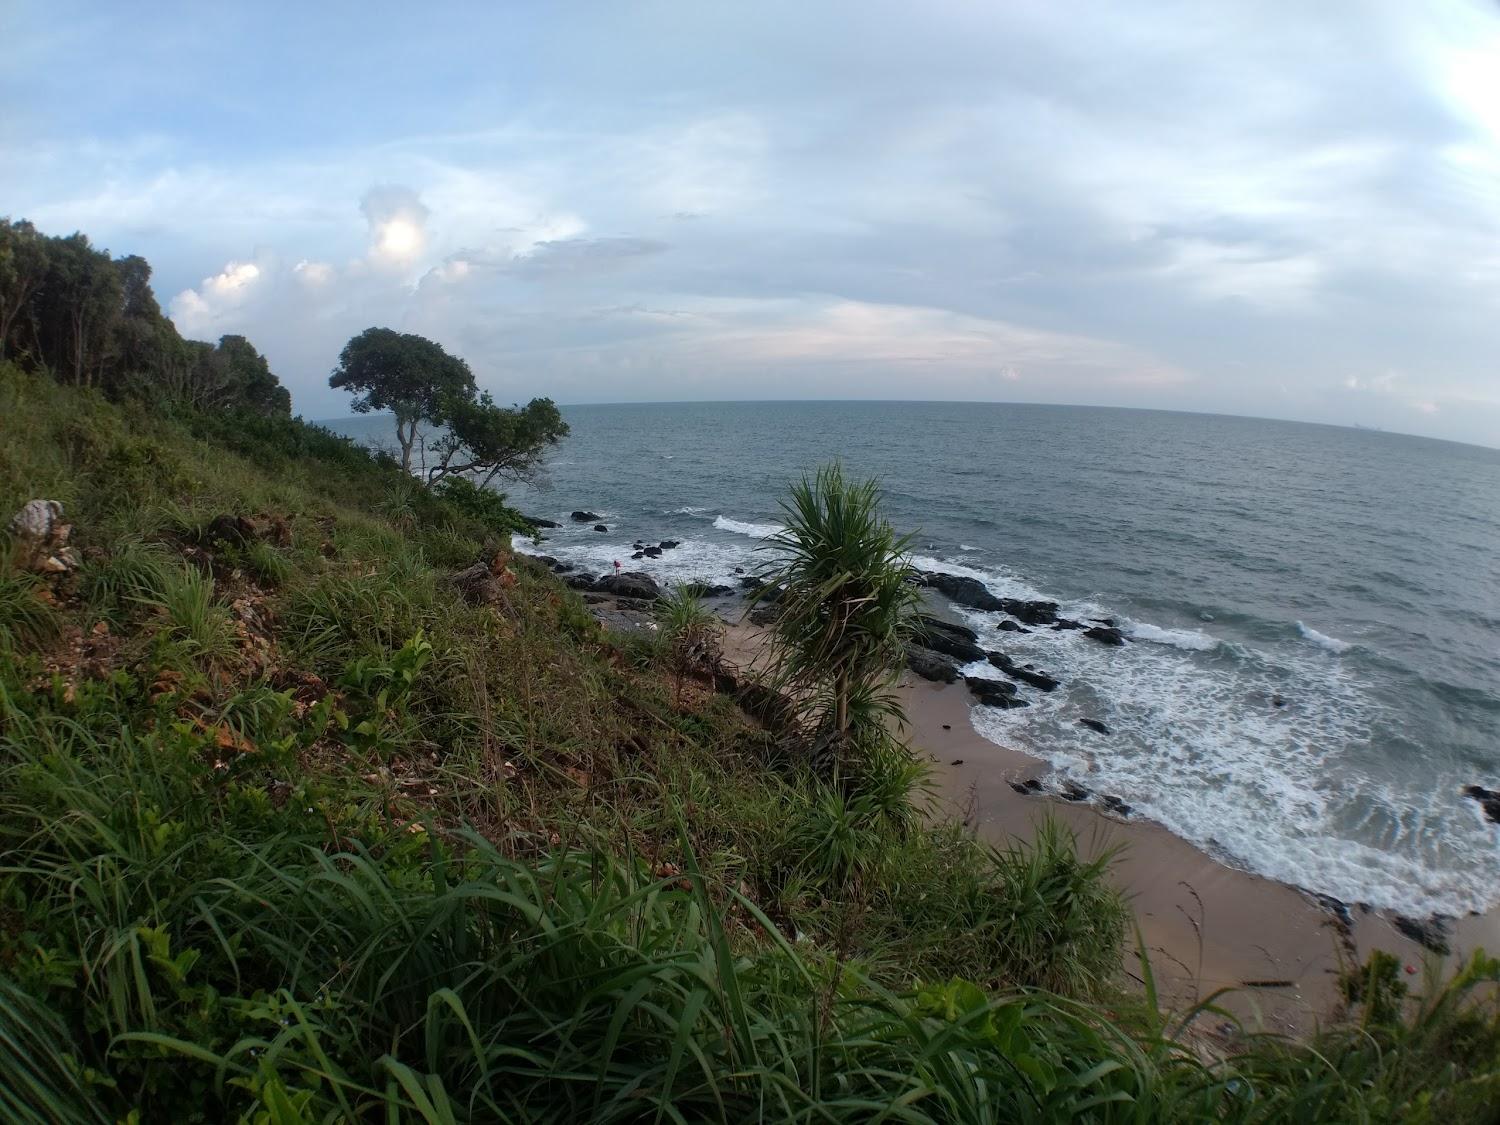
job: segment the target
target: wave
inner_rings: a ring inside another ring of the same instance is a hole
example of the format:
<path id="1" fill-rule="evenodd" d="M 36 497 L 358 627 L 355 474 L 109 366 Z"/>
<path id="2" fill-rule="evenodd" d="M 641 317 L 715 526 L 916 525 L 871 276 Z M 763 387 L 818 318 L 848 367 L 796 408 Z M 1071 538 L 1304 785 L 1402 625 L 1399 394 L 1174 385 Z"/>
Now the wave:
<path id="1" fill-rule="evenodd" d="M 775 524 L 760 524 L 738 521 L 719 515 L 714 521 L 714 526 L 721 530 L 735 533 L 758 539 L 768 539 L 785 530 L 783 526 Z"/>
<path id="2" fill-rule="evenodd" d="M 1295 624 L 1302 636 L 1307 640 L 1335 654 L 1344 654 L 1354 647 L 1352 643 L 1324 634 L 1308 626 L 1299 620 Z"/>
<path id="3" fill-rule="evenodd" d="M 699 506 L 683 506 L 678 508 L 670 510 L 667 514 L 690 515 L 696 516 L 706 514 L 710 509 Z"/>
<path id="4" fill-rule="evenodd" d="M 1191 651 L 1211 651 L 1219 647 L 1220 643 L 1219 639 L 1197 630 L 1164 628 L 1147 623 L 1138 623 L 1128 626 L 1127 635 L 1134 640 L 1165 645 Z"/>

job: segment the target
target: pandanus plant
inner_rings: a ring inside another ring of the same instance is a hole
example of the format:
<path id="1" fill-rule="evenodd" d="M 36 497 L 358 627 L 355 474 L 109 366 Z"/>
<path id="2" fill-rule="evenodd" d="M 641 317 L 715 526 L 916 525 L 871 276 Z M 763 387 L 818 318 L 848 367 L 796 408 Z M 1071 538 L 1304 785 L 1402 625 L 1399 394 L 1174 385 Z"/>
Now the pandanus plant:
<path id="1" fill-rule="evenodd" d="M 759 601 L 774 601 L 776 611 L 769 668 L 778 686 L 804 705 L 820 729 L 842 744 L 878 733 L 886 719 L 905 720 L 893 687 L 904 661 L 904 648 L 918 596 L 908 555 L 913 536 L 899 535 L 880 513 L 878 482 L 847 480 L 840 465 L 833 462 L 794 484 L 782 505 L 786 526 L 765 545 L 779 556 L 779 565 L 756 595 Z"/>

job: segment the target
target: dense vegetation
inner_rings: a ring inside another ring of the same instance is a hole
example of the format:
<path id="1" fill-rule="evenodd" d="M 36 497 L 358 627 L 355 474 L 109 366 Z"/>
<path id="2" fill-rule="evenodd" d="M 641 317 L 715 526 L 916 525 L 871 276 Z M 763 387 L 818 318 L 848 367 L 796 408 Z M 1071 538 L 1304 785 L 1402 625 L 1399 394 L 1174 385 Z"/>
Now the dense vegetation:
<path id="1" fill-rule="evenodd" d="M 459 475 L 429 491 L 393 462 L 296 420 L 249 405 L 161 410 L 109 383 L 49 372 L 0 362 L 0 520 L 37 497 L 62 503 L 77 565 L 36 568 L 21 537 L 0 538 L 0 1121 L 630 1121 L 1493 1121 L 1500 1094 L 1499 964 L 1479 957 L 1456 979 L 1407 998 L 1396 962 L 1377 957 L 1345 981 L 1350 1021 L 1304 1044 L 1248 1034 L 1227 1041 L 1199 1035 L 1194 1013 L 1160 1014 L 1153 994 L 1120 988 L 1129 917 L 1105 878 L 1108 857 L 1087 858 L 1056 828 L 1028 846 L 994 850 L 955 824 L 920 815 L 922 770 L 903 744 L 870 734 L 855 687 L 883 683 L 874 659 L 901 616 L 839 616 L 839 636 L 807 631 L 847 668 L 844 717 L 801 678 L 814 723 L 757 721 L 713 667 L 714 639 L 700 607 L 681 595 L 662 607 L 660 640 L 632 640 L 603 632 L 575 594 L 507 548 L 522 519 Z M 828 481 L 808 483 L 806 548 L 831 510 L 857 514 L 877 545 L 892 545 L 874 510 L 830 505 Z M 827 716 L 861 734 L 829 763 L 810 751 Z M 477 565 L 496 595 L 475 600 L 453 578 Z"/>

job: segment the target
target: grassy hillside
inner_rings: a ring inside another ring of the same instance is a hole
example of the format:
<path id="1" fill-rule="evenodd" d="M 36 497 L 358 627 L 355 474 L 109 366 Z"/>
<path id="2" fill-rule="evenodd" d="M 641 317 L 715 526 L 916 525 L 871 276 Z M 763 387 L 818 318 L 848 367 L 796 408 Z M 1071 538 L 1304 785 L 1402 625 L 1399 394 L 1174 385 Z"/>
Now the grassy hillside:
<path id="1" fill-rule="evenodd" d="M 457 486 L 433 496 L 389 463 L 322 431 L 283 418 L 150 412 L 0 364 L 0 519 L 39 497 L 62 502 L 79 565 L 35 574 L 13 539 L 0 554 L 0 1118 L 9 1121 L 659 1121 L 1489 1121 L 1498 1102 L 1496 1013 L 1474 987 L 1497 976 L 1489 961 L 1422 1001 L 1402 1002 L 1392 964 L 1350 977 L 1351 1023 L 1306 1046 L 1247 1036 L 1209 1052 L 1184 1019 L 1159 1016 L 1152 997 L 1119 989 L 1130 920 L 1103 871 L 1056 831 L 1031 848 L 1000 852 L 919 813 L 921 769 L 902 747 L 883 747 L 837 777 L 814 772 L 795 732 L 758 723 L 703 670 L 679 690 L 676 662 L 658 645 L 604 634 L 575 594 L 505 548 L 521 520 L 494 497 Z M 494 600 L 475 605 L 452 576 L 476 565 L 494 577 Z"/>

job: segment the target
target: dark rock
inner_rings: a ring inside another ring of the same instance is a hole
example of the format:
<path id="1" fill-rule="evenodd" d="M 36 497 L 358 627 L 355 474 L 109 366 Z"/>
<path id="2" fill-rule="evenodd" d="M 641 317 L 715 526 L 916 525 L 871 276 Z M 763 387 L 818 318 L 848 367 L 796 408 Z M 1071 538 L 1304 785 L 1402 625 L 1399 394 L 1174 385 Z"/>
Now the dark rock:
<path id="1" fill-rule="evenodd" d="M 942 724 L 942 729 L 946 730 L 950 730 L 952 729 L 950 724 Z"/>
<path id="2" fill-rule="evenodd" d="M 1281 708 L 1285 707 L 1287 701 L 1279 694 L 1272 694 L 1270 701 L 1274 707 Z"/>
<path id="3" fill-rule="evenodd" d="M 1061 790 L 1061 796 L 1065 799 L 1072 802 L 1079 802 L 1087 800 L 1091 791 L 1073 781 L 1067 780 L 1062 783 Z"/>
<path id="4" fill-rule="evenodd" d="M 777 620 L 779 613 L 774 604 L 758 604 L 749 613 L 749 620 L 754 625 L 762 627 L 770 626 Z"/>
<path id="5" fill-rule="evenodd" d="M 576 510 L 571 513 L 571 520 L 582 523 L 595 523 L 599 521 L 601 517 L 594 513 L 582 510 Z"/>
<path id="6" fill-rule="evenodd" d="M 465 601 L 471 605 L 492 605 L 502 600 L 504 588 L 499 579 L 492 571 L 488 564 L 481 562 L 453 575 L 451 581 Z"/>
<path id="7" fill-rule="evenodd" d="M 596 605 L 606 603 L 613 600 L 607 595 L 589 592 L 585 592 L 582 596 L 584 603 L 590 605 Z"/>
<path id="8" fill-rule="evenodd" d="M 726 585 L 710 583 L 701 579 L 681 584 L 679 588 L 682 592 L 698 598 L 721 597 L 733 593 L 733 588 Z"/>
<path id="9" fill-rule="evenodd" d="M 744 590 L 754 591 L 759 589 L 766 584 L 763 579 L 752 575 L 744 575 L 739 580 L 739 584 Z"/>
<path id="10" fill-rule="evenodd" d="M 1320 893 L 1314 893 L 1313 898 L 1326 910 L 1333 915 L 1340 933 L 1346 936 L 1351 936 L 1354 923 L 1351 911 L 1346 903 L 1332 896 Z"/>
<path id="11" fill-rule="evenodd" d="M 1103 618 L 1097 618 L 1091 619 L 1097 624 L 1103 625 L 1107 627 L 1113 628 L 1117 626 L 1117 621 L 1112 617 L 1107 617 Z"/>
<path id="12" fill-rule="evenodd" d="M 1002 600 L 994 595 L 977 579 L 943 573 L 918 571 L 917 576 L 918 584 L 938 591 L 956 603 L 983 610 L 999 610 L 1004 608 Z"/>
<path id="13" fill-rule="evenodd" d="M 593 588 L 595 584 L 595 578 L 588 574 L 576 574 L 569 577 L 565 580 L 565 584 L 571 588 L 580 590 Z"/>
<path id="14" fill-rule="evenodd" d="M 1076 630 L 1081 630 L 1087 628 L 1081 623 L 1072 619 L 1060 618 L 1052 626 L 1053 631 Z"/>
<path id="15" fill-rule="evenodd" d="M 1084 635 L 1105 645 L 1118 646 L 1124 645 L 1125 639 L 1123 634 L 1118 628 L 1106 626 L 1095 626 L 1084 631 Z"/>
<path id="16" fill-rule="evenodd" d="M 1478 785 L 1471 785 L 1464 788 L 1464 794 L 1478 802 L 1487 819 L 1496 823 L 1500 823 L 1500 790 L 1490 790 Z"/>
<path id="17" fill-rule="evenodd" d="M 960 766 L 964 764 L 964 759 L 955 759 L 949 763 L 952 766 Z"/>
<path id="18" fill-rule="evenodd" d="M 548 568 L 555 570 L 559 565 L 559 561 L 554 557 L 543 555 L 536 555 L 534 556 L 525 556 L 530 558 Z"/>
<path id="19" fill-rule="evenodd" d="M 648 546 L 642 549 L 642 553 L 645 557 L 654 558 L 660 558 L 662 554 L 661 548 L 654 546 Z"/>
<path id="20" fill-rule="evenodd" d="M 1029 706 L 1028 701 L 1017 697 L 1015 685 L 1004 682 L 966 676 L 964 682 L 981 705 L 1007 709 Z"/>
<path id="21" fill-rule="evenodd" d="M 985 658 L 984 652 L 977 644 L 977 634 L 967 627 L 946 623 L 934 618 L 919 615 L 916 619 L 916 626 L 913 633 L 913 640 L 924 647 L 967 663 Z"/>
<path id="22" fill-rule="evenodd" d="M 734 694 L 736 701 L 746 713 L 771 729 L 787 729 L 796 722 L 797 710 L 791 698 L 754 681 L 749 681 L 740 686 Z"/>
<path id="23" fill-rule="evenodd" d="M 633 560 L 638 560 L 644 557 L 643 551 L 636 550 L 632 553 L 630 557 Z"/>
<path id="24" fill-rule="evenodd" d="M 225 514 L 215 517 L 203 531 L 200 543 L 207 544 L 220 542 L 232 547 L 242 547 L 257 539 L 256 529 L 253 523 L 245 517 Z"/>
<path id="25" fill-rule="evenodd" d="M 675 548 L 679 546 L 681 542 L 673 540 L 662 540 L 659 544 L 660 549 L 667 550 Z"/>
<path id="26" fill-rule="evenodd" d="M 1060 681 L 1044 673 L 1021 667 L 1003 653 L 987 653 L 988 662 L 1009 676 L 1036 687 L 1045 692 L 1050 692 L 1056 689 Z"/>
<path id="27" fill-rule="evenodd" d="M 1047 601 L 1026 601 L 1015 599 L 1002 599 L 1004 610 L 1025 624 L 1036 626 L 1052 624 L 1057 621 L 1058 603 Z"/>
<path id="28" fill-rule="evenodd" d="M 1448 919 L 1441 915 L 1433 915 L 1424 920 L 1403 916 L 1397 916 L 1392 920 L 1395 927 L 1402 934 L 1430 951 L 1446 957 L 1451 951 L 1448 939 L 1449 934 Z"/>
<path id="29" fill-rule="evenodd" d="M 1090 718 L 1080 718 L 1077 723 L 1100 734 L 1107 735 L 1111 733 L 1106 724 L 1099 720 Z"/>
<path id="30" fill-rule="evenodd" d="M 552 569 L 556 573 L 567 573 L 576 569 L 573 564 L 559 561 L 553 565 Z"/>
<path id="31" fill-rule="evenodd" d="M 525 522 L 536 528 L 550 529 L 554 529 L 560 526 L 557 522 L 530 516 L 523 515 L 522 518 Z"/>
<path id="32" fill-rule="evenodd" d="M 608 532 L 608 526 L 602 523 L 594 524 L 593 530 L 597 532 Z"/>
<path id="33" fill-rule="evenodd" d="M 938 654 L 914 645 L 908 645 L 906 649 L 907 666 L 917 675 L 933 682 L 952 683 L 958 679 L 958 669 L 955 663 Z"/>
<path id="34" fill-rule="evenodd" d="M 1116 814 L 1122 817 L 1128 817 L 1133 808 L 1116 796 L 1110 795 L 1104 795 L 1100 799 L 1101 804 L 1105 810 Z"/>
<path id="35" fill-rule="evenodd" d="M 606 575 L 594 582 L 594 588 L 602 592 L 614 594 L 621 597 L 637 598 L 652 602 L 661 596 L 661 591 L 654 579 L 645 573 L 628 571 L 618 574 Z"/>
<path id="36" fill-rule="evenodd" d="M 1025 628 L 1018 624 L 1014 621 L 1008 619 L 997 622 L 996 629 L 1003 631 L 1028 634 L 1032 631 Z"/>
<path id="37" fill-rule="evenodd" d="M 744 574 L 744 568 L 739 566 L 733 567 L 732 573 L 739 575 Z"/>
<path id="38" fill-rule="evenodd" d="M 1022 795 L 1028 795 L 1029 791 L 1023 783 L 1012 781 L 1008 783 L 1015 792 Z"/>

